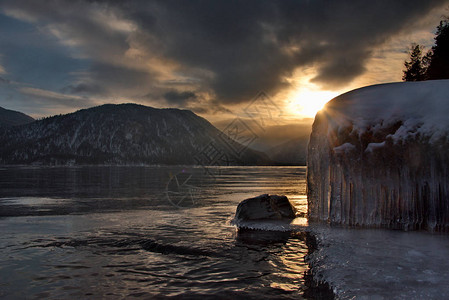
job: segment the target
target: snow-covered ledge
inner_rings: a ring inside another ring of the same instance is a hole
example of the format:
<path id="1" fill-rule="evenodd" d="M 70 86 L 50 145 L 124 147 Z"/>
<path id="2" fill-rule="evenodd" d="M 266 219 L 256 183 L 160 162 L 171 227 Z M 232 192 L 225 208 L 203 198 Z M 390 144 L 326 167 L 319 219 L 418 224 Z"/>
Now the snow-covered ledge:
<path id="1" fill-rule="evenodd" d="M 308 212 L 310 221 L 324 221 L 337 224 L 395 228 L 408 230 L 417 229 L 424 229 L 449 232 L 449 80 L 432 81 L 396 83 L 371 86 L 355 90 L 339 96 L 328 103 L 315 117 L 308 152 Z"/>

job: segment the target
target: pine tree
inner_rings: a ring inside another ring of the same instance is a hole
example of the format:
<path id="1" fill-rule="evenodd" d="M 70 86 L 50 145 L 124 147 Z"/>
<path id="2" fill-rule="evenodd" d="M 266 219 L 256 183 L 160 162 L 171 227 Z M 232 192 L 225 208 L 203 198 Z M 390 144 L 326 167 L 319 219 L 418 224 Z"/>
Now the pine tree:
<path id="1" fill-rule="evenodd" d="M 432 48 L 432 53 L 431 53 L 429 66 L 427 72 L 427 79 L 449 79 L 449 20 L 447 19 L 441 21 L 437 29 L 435 40 L 435 44 Z"/>
<path id="2" fill-rule="evenodd" d="M 404 74 L 402 78 L 405 81 L 421 81 L 426 79 L 426 72 L 427 70 L 425 66 L 427 63 L 428 55 L 424 56 L 423 60 L 422 46 L 416 44 L 412 44 L 410 54 L 410 61 L 407 61 L 404 63 L 405 67 Z"/>

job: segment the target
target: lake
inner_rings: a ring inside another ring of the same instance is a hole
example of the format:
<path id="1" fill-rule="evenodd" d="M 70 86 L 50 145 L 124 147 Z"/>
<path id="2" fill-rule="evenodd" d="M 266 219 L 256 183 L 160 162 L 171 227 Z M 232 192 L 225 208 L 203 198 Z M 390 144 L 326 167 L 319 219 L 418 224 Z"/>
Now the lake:
<path id="1" fill-rule="evenodd" d="M 223 299 L 235 298 L 274 299 L 298 299 L 305 295 L 308 266 L 303 259 L 308 252 L 307 235 L 302 232 L 286 232 L 238 231 L 230 223 L 239 202 L 247 198 L 267 193 L 286 195 L 297 207 L 299 215 L 305 216 L 307 209 L 305 167 L 227 167 L 207 168 L 183 166 L 157 166 L 93 167 L 9 167 L 0 169 L 0 245 L 2 256 L 0 260 L 0 297 L 5 299 L 26 298 L 66 299 L 91 297 L 108 299 L 138 297 L 146 298 Z"/>

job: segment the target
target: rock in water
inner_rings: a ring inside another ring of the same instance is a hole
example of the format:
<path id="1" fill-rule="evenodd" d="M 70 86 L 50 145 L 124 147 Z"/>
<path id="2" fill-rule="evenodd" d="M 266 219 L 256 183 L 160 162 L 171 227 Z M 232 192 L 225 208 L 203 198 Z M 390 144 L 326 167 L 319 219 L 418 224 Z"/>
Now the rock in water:
<path id="1" fill-rule="evenodd" d="M 234 221 L 266 220 L 272 220 L 291 219 L 295 218 L 295 209 L 291 204 L 286 196 L 272 195 L 264 194 L 257 197 L 251 198 L 244 200 L 239 204 L 237 208 L 235 217 Z"/>
<path id="2" fill-rule="evenodd" d="M 337 97 L 328 103 L 323 110 L 316 115 L 309 144 L 307 186 L 309 220 L 315 220 L 346 225 L 354 225 L 403 229 L 426 229 L 430 231 L 449 231 L 449 80 L 410 82 L 378 85 L 355 90 Z"/>

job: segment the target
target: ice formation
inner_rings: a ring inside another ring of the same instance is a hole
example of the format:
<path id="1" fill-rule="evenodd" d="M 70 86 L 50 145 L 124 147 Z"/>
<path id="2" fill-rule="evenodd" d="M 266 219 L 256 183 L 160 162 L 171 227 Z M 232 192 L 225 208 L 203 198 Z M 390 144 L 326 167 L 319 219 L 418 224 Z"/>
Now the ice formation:
<path id="1" fill-rule="evenodd" d="M 384 84 L 367 87 L 352 91 L 334 98 L 316 115 L 309 144 L 308 155 L 308 209 L 309 219 L 339 224 L 394 228 L 409 230 L 418 229 L 426 229 L 432 231 L 449 231 L 449 80 Z"/>
<path id="2" fill-rule="evenodd" d="M 391 230 L 375 230 L 371 229 L 351 230 L 344 228 L 332 228 L 315 224 L 308 228 L 316 238 L 318 246 L 316 250 L 307 256 L 307 261 L 312 269 L 314 279 L 319 282 L 323 281 L 329 284 L 333 291 L 336 299 L 401 299 L 405 300 L 418 299 L 449 299 L 449 259 L 449 240 L 446 235 L 434 234 L 430 235 L 423 232 L 402 232 Z"/>

